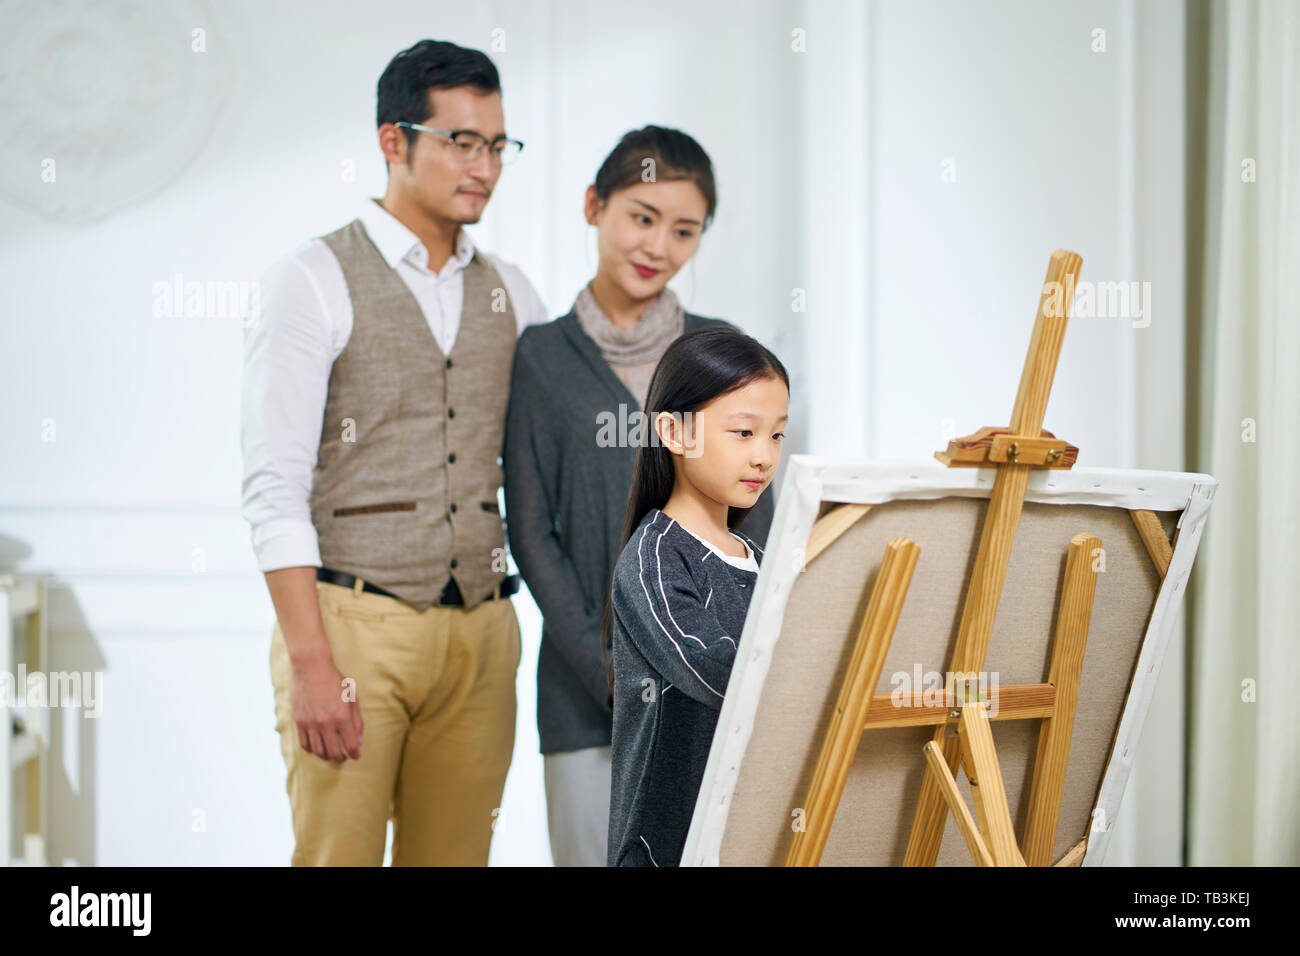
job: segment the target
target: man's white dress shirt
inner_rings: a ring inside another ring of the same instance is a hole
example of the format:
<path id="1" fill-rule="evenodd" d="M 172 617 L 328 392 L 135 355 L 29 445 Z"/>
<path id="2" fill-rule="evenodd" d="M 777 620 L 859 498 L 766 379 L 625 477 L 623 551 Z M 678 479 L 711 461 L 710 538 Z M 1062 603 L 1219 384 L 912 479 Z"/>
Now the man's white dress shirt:
<path id="1" fill-rule="evenodd" d="M 272 265 L 261 280 L 261 318 L 245 335 L 241 440 L 243 453 L 242 514 L 249 524 L 260 571 L 299 566 L 321 566 L 319 548 L 308 499 L 320 438 L 331 367 L 350 337 L 354 315 L 341 265 L 322 239 L 312 238 Z M 366 199 L 356 213 L 381 254 L 412 292 L 444 354 L 452 351 L 461 320 L 464 269 L 475 247 L 463 228 L 459 232 L 455 253 L 438 274 L 429 269 L 427 249 L 414 233 L 372 199 Z M 546 309 L 532 284 L 518 267 L 480 249 L 500 275 L 516 315 L 520 335 L 527 326 L 548 321 Z"/>

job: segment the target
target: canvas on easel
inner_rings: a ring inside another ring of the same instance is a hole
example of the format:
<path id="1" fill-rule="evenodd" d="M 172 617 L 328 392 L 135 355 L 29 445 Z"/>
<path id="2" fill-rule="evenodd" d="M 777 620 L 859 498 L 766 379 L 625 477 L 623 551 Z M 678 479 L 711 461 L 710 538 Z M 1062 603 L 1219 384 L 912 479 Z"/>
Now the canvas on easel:
<path id="1" fill-rule="evenodd" d="M 1040 428 L 1069 310 L 1053 316 L 1046 283 L 1010 427 L 981 429 L 935 456 L 944 464 L 842 460 L 796 455 L 789 464 L 683 854 L 683 865 L 1094 865 L 1103 857 L 1216 485 L 1207 475 L 1075 468 L 1077 449 Z M 1078 256 L 1057 251 L 1047 278 L 1077 279 Z M 977 685 L 954 684 L 953 671 L 966 674 Z"/>

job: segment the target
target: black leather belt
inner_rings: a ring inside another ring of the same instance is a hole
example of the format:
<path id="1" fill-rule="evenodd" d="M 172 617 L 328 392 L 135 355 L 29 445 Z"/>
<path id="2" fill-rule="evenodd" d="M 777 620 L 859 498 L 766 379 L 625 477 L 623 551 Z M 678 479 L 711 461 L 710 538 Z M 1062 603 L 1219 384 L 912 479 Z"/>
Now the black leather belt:
<path id="1" fill-rule="evenodd" d="M 318 581 L 330 583 L 351 589 L 355 588 L 357 577 L 351 574 L 318 566 L 316 576 Z M 463 597 L 454 578 L 450 578 L 437 603 L 442 606 L 464 606 Z M 488 595 L 487 600 L 509 597 L 519 590 L 519 576 L 515 574 L 506 576 L 492 593 Z M 368 581 L 363 581 L 361 591 L 401 600 L 398 596 Z"/>

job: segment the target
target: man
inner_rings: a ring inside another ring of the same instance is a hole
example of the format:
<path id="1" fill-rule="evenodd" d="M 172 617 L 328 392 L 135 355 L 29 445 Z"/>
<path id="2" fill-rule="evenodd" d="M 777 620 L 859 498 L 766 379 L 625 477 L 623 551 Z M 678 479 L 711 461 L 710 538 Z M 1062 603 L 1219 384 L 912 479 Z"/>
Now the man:
<path id="1" fill-rule="evenodd" d="M 378 81 L 378 139 L 390 172 L 384 198 L 364 200 L 347 226 L 303 244 L 269 270 L 263 282 L 262 319 L 246 340 L 242 441 L 244 454 L 243 509 L 276 612 L 269 660 L 295 836 L 294 865 L 381 865 L 389 820 L 394 820 L 393 865 L 485 865 L 514 742 L 516 674 L 523 646 L 512 602 L 518 577 L 506 575 L 504 526 L 497 502 L 504 421 L 515 342 L 525 326 L 546 321 L 546 309 L 522 271 L 475 247 L 461 226 L 478 222 L 506 163 L 523 147 L 505 135 L 498 71 L 484 53 L 426 39 L 394 57 Z"/>

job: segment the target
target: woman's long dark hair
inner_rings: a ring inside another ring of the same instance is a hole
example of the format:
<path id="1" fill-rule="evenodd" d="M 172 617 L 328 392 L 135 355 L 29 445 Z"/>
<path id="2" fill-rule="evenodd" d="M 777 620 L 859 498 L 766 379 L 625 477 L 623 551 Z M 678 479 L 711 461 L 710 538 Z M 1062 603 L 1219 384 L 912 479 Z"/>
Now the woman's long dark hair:
<path id="1" fill-rule="evenodd" d="M 639 437 L 628 507 L 619 546 L 620 554 L 649 510 L 664 507 L 673 489 L 676 474 L 671 450 L 655 438 L 654 421 L 658 413 L 694 413 L 713 400 L 761 378 L 779 378 L 789 390 L 789 377 L 780 359 L 757 340 L 731 326 L 711 326 L 682 334 L 669 345 L 652 375 L 643 419 L 644 431 Z M 608 591 L 602 625 L 602 656 L 612 697 L 614 688 L 613 666 L 611 650 L 612 602 Z M 745 519 L 751 508 L 728 508 L 727 527 L 734 528 Z"/>

